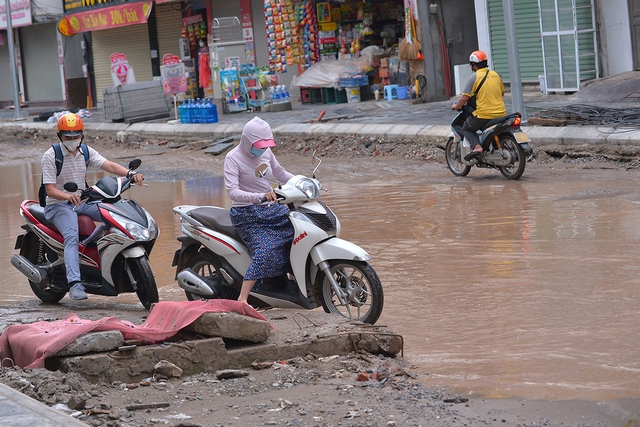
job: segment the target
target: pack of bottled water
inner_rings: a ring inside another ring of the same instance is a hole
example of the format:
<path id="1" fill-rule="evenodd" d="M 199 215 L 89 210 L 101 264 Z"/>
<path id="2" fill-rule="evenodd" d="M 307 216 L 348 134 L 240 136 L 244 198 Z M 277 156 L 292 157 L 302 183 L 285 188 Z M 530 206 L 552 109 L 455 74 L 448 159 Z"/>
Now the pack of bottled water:
<path id="1" fill-rule="evenodd" d="M 210 98 L 202 99 L 198 98 L 197 100 L 191 99 L 182 101 L 182 103 L 178 108 L 181 123 L 196 124 L 217 123 L 218 121 L 217 107 Z"/>

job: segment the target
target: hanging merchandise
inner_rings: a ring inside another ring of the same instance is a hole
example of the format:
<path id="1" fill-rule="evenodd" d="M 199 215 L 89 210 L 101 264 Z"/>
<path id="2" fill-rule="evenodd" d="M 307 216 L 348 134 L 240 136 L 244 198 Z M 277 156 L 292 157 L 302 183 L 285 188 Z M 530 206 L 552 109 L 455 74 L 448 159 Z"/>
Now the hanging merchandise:
<path id="1" fill-rule="evenodd" d="M 199 41 L 200 47 L 198 54 L 198 81 L 199 87 L 206 89 L 212 87 L 212 75 L 210 65 L 210 55 L 209 48 L 202 39 Z"/>
<path id="2" fill-rule="evenodd" d="M 302 50 L 299 63 L 302 70 L 305 70 L 320 59 L 320 46 L 318 42 L 318 28 L 315 8 L 312 1 L 309 0 L 305 2 L 301 1 L 296 5 L 296 19 L 300 34 Z"/>
<path id="3" fill-rule="evenodd" d="M 265 25 L 268 47 L 269 66 L 273 72 L 283 73 L 287 71 L 287 66 L 290 66 L 299 61 L 300 51 L 299 35 L 293 0 L 264 0 Z"/>

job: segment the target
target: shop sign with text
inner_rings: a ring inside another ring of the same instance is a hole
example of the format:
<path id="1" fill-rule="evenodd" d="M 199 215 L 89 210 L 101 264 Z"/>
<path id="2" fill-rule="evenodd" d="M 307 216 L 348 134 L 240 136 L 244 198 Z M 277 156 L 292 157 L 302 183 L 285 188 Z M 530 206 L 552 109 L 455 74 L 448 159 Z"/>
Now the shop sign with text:
<path id="1" fill-rule="evenodd" d="M 30 0 L 10 0 L 11 18 L 11 24 L 13 28 L 32 25 L 31 4 Z M 2 1 L 0 5 L 0 29 L 7 29 L 6 2 Z"/>
<path id="2" fill-rule="evenodd" d="M 152 6 L 152 2 L 137 2 L 90 11 L 71 14 L 64 17 L 58 22 L 58 29 L 61 34 L 65 36 L 71 36 L 83 32 L 114 28 L 136 24 L 146 23 Z"/>
<path id="3" fill-rule="evenodd" d="M 127 4 L 133 4 L 140 1 L 132 0 L 63 0 L 64 9 L 66 13 L 72 13 L 105 8 Z"/>

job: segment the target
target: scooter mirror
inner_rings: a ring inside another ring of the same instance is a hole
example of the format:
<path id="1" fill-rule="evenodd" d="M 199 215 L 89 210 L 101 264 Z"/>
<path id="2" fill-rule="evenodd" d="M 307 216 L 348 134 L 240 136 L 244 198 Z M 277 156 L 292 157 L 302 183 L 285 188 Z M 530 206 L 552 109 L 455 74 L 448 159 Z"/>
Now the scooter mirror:
<path id="1" fill-rule="evenodd" d="M 68 182 L 64 184 L 63 187 L 67 192 L 74 193 L 78 190 L 78 185 L 74 182 Z"/>
<path id="2" fill-rule="evenodd" d="M 134 170 L 140 167 L 142 160 L 140 159 L 134 159 L 130 161 L 129 166 L 128 165 L 129 170 Z"/>
<path id="3" fill-rule="evenodd" d="M 257 178 L 261 178 L 265 177 L 268 167 L 268 165 L 266 164 L 260 164 L 255 170 L 255 175 Z"/>

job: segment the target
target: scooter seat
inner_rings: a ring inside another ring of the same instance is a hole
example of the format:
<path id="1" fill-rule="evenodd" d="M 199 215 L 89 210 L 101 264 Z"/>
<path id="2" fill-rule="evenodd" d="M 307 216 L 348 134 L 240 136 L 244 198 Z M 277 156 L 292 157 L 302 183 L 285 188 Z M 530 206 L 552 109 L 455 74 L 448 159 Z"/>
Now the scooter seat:
<path id="1" fill-rule="evenodd" d="M 507 119 L 512 118 L 519 117 L 521 113 L 515 113 L 501 117 L 493 119 L 486 123 L 483 128 L 485 129 L 495 124 L 500 123 L 507 120 Z"/>
<path id="2" fill-rule="evenodd" d="M 84 215 L 78 215 L 78 224 L 79 236 L 81 239 L 91 235 L 96 226 L 92 219 L 88 216 Z M 29 210 L 32 215 L 39 221 L 44 225 L 53 230 L 57 230 L 53 223 L 52 223 L 45 218 L 44 207 L 43 207 L 36 203 L 29 205 Z"/>
<path id="3" fill-rule="evenodd" d="M 54 225 L 48 221 L 46 219 L 44 213 L 44 207 L 43 207 L 36 203 L 35 203 L 28 206 L 29 212 L 39 221 L 43 224 L 50 228 L 55 229 Z"/>
<path id="4" fill-rule="evenodd" d="M 230 218 L 229 211 L 224 209 L 219 209 L 207 207 L 202 207 L 190 211 L 189 215 L 196 220 L 206 226 L 214 230 L 216 230 L 228 235 L 242 243 L 242 240 L 232 224 Z"/>

